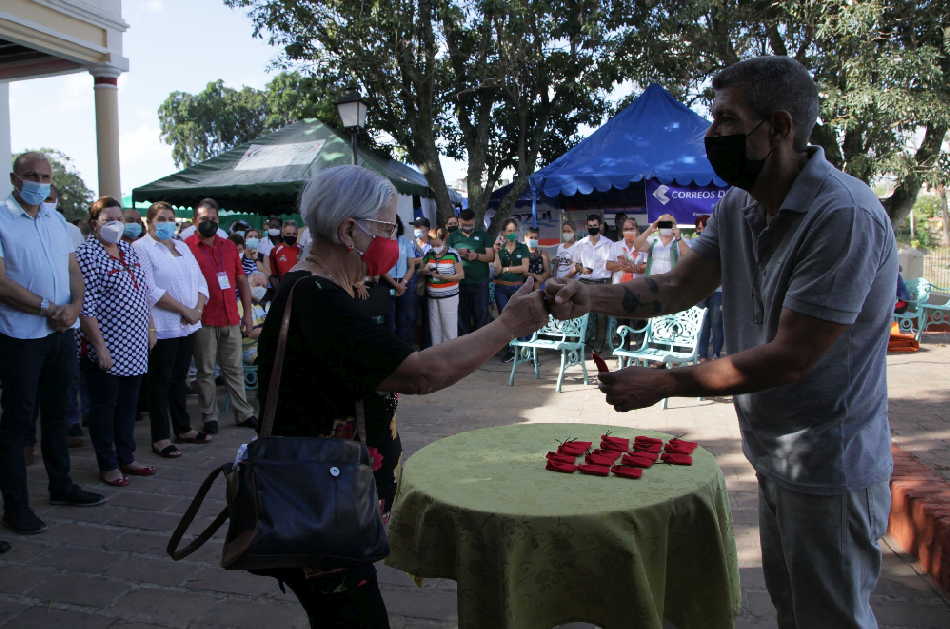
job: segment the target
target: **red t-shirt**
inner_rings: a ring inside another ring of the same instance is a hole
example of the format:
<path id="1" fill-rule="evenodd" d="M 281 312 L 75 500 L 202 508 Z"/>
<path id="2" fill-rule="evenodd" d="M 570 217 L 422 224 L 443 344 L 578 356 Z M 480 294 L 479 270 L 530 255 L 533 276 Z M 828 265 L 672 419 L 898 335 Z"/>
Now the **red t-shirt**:
<path id="1" fill-rule="evenodd" d="M 185 240 L 196 258 L 207 283 L 210 296 L 203 313 L 202 324 L 207 326 L 220 327 L 239 325 L 240 320 L 235 292 L 238 277 L 244 277 L 243 269 L 236 245 L 230 240 L 215 236 L 211 246 L 205 245 L 198 234 L 194 234 Z M 226 287 L 221 286 L 226 275 Z"/>
<path id="2" fill-rule="evenodd" d="M 271 250 L 270 257 L 271 270 L 273 274 L 279 278 L 292 269 L 297 263 L 300 252 L 300 247 L 296 245 L 292 246 L 281 244 Z"/>

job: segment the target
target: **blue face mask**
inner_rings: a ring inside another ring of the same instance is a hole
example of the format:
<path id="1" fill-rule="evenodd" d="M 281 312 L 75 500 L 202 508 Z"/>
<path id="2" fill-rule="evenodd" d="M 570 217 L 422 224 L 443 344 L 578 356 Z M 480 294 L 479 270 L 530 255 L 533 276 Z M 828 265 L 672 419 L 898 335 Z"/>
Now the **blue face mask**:
<path id="1" fill-rule="evenodd" d="M 157 223 L 155 229 L 157 238 L 164 241 L 174 237 L 176 230 L 176 223 L 170 221 Z"/>
<path id="2" fill-rule="evenodd" d="M 129 238 L 135 239 L 142 235 L 142 228 L 141 224 L 137 223 L 125 223 L 123 230 L 123 236 Z"/>
<path id="3" fill-rule="evenodd" d="M 50 196 L 51 188 L 51 183 L 41 183 L 20 178 L 22 185 L 19 194 L 23 201 L 29 205 L 34 206 L 38 205 Z"/>
<path id="4" fill-rule="evenodd" d="M 254 237 L 248 238 L 245 242 L 245 247 L 248 249 L 257 250 L 259 246 L 259 239 Z"/>

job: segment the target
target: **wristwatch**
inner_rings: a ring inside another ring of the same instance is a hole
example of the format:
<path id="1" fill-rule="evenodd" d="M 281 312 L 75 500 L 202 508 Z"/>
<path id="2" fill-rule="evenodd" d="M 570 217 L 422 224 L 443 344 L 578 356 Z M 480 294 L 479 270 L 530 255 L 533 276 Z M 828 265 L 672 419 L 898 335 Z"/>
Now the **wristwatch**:
<path id="1" fill-rule="evenodd" d="M 48 299 L 42 297 L 39 307 L 40 314 L 46 314 L 49 309 L 50 305 Z"/>

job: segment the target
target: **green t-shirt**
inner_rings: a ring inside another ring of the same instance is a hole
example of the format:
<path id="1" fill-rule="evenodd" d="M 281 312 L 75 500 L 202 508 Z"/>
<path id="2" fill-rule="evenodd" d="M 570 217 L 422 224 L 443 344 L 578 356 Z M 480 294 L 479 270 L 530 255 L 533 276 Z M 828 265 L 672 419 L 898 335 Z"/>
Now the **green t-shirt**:
<path id="1" fill-rule="evenodd" d="M 525 243 L 517 242 L 513 252 L 509 253 L 507 247 L 507 243 L 503 245 L 498 253 L 500 262 L 502 267 L 516 267 L 521 265 L 525 259 L 530 258 L 530 253 Z M 508 282 L 522 282 L 527 278 L 522 273 L 500 273 L 495 279 Z"/>
<path id="2" fill-rule="evenodd" d="M 483 232 L 478 230 L 473 231 L 471 235 L 467 235 L 460 230 L 450 234 L 446 240 L 449 247 L 456 250 L 465 249 L 481 254 L 486 252 L 487 235 Z M 489 266 L 487 262 L 475 261 L 470 261 L 461 255 L 465 277 L 461 283 L 466 284 L 481 284 L 487 282 L 489 278 Z"/>

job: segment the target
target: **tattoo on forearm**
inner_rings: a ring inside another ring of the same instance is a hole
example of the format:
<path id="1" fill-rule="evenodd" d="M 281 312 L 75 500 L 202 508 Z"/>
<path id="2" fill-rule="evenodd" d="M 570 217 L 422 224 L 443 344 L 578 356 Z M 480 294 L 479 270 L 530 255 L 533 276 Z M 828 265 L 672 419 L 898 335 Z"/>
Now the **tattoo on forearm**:
<path id="1" fill-rule="evenodd" d="M 622 302 L 622 306 L 625 312 L 631 314 L 659 314 L 663 312 L 663 305 L 658 299 L 651 302 L 645 303 L 641 302 L 640 296 L 634 290 L 629 287 L 624 286 L 624 293 Z M 647 279 L 652 292 L 657 293 L 658 291 L 655 281 Z"/>

